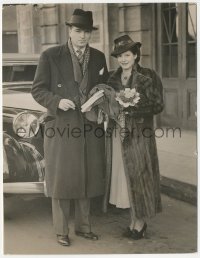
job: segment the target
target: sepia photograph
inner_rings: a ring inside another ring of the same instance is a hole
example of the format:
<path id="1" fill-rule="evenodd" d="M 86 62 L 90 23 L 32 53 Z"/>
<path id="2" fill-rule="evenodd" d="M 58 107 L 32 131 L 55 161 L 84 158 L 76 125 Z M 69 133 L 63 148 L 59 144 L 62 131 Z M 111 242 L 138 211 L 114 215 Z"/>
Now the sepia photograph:
<path id="1" fill-rule="evenodd" d="M 198 236 L 197 211 L 198 207 L 197 144 L 197 3 L 192 1 L 184 2 L 145 2 L 141 1 L 85 3 L 71 2 L 53 3 L 48 1 L 29 3 L 3 2 L 2 7 L 2 131 L 3 209 L 3 255 L 14 255 L 127 254 L 187 254 L 192 256 L 198 253 Z"/>

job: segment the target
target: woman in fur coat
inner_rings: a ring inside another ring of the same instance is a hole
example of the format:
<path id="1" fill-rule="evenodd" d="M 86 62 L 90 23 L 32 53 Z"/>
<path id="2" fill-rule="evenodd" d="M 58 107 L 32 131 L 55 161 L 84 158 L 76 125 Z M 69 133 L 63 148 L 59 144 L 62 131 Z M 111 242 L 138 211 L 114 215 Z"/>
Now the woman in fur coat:
<path id="1" fill-rule="evenodd" d="M 160 176 L 153 122 L 153 116 L 163 111 L 163 105 L 162 84 L 158 75 L 151 69 L 141 67 L 139 64 L 141 43 L 133 41 L 127 34 L 118 38 L 114 42 L 114 49 L 111 55 L 116 58 L 119 64 L 119 68 L 110 75 L 108 85 L 114 89 L 118 95 L 118 99 L 120 99 L 120 92 L 123 95 L 124 90 L 128 89 L 127 94 L 131 93 L 130 89 L 135 89 L 134 92 L 137 99 L 136 105 L 123 105 L 117 122 L 111 119 L 107 129 L 107 133 L 112 127 L 112 137 L 107 137 L 107 179 L 106 192 L 104 202 L 104 210 L 106 210 L 108 202 L 120 208 L 130 208 L 130 224 L 124 235 L 136 240 L 143 238 L 147 227 L 145 219 L 152 217 L 162 210 L 160 192 Z M 123 96 L 118 105 L 123 104 Z"/>

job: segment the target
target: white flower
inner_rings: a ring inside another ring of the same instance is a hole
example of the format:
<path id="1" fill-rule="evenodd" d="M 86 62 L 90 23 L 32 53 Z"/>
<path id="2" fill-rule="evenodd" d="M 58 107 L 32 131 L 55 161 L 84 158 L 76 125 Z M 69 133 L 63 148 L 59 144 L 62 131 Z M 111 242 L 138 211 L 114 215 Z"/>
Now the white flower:
<path id="1" fill-rule="evenodd" d="M 128 101 L 127 103 L 126 103 L 122 101 L 120 97 L 116 97 L 117 102 L 118 101 L 120 105 L 124 107 L 128 107 L 129 105 Z"/>
<path id="2" fill-rule="evenodd" d="M 132 97 L 132 93 L 130 89 L 131 88 L 125 88 L 124 92 L 124 96 L 127 98 L 128 98 Z"/>
<path id="3" fill-rule="evenodd" d="M 135 104 L 137 104 L 139 102 L 140 98 L 139 93 L 136 93 L 134 99 L 133 98 L 133 103 L 130 103 L 131 106 L 135 106 Z"/>
<path id="4" fill-rule="evenodd" d="M 140 99 L 140 95 L 136 90 L 135 88 L 131 89 L 130 88 L 126 88 L 122 91 L 121 91 L 118 93 L 117 94 L 116 100 L 120 103 L 119 104 L 125 108 L 129 107 L 130 106 L 135 106 L 138 102 Z"/>

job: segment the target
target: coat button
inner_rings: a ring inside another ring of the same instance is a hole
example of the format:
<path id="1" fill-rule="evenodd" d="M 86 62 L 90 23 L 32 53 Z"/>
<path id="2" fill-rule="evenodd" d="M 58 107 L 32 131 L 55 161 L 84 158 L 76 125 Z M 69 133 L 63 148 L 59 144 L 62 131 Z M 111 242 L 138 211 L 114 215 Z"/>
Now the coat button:
<path id="1" fill-rule="evenodd" d="M 57 87 L 62 87 L 62 85 L 60 84 L 58 84 Z"/>

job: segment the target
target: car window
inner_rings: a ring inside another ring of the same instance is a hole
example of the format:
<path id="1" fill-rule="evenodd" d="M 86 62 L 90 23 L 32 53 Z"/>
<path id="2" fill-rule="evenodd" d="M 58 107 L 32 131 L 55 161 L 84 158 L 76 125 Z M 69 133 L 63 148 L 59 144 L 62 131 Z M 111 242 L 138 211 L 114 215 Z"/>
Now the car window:
<path id="1" fill-rule="evenodd" d="M 35 73 L 37 66 L 37 65 L 11 65 L 9 66 L 3 66 L 3 82 L 8 82 L 25 81 L 33 81 Z"/>

